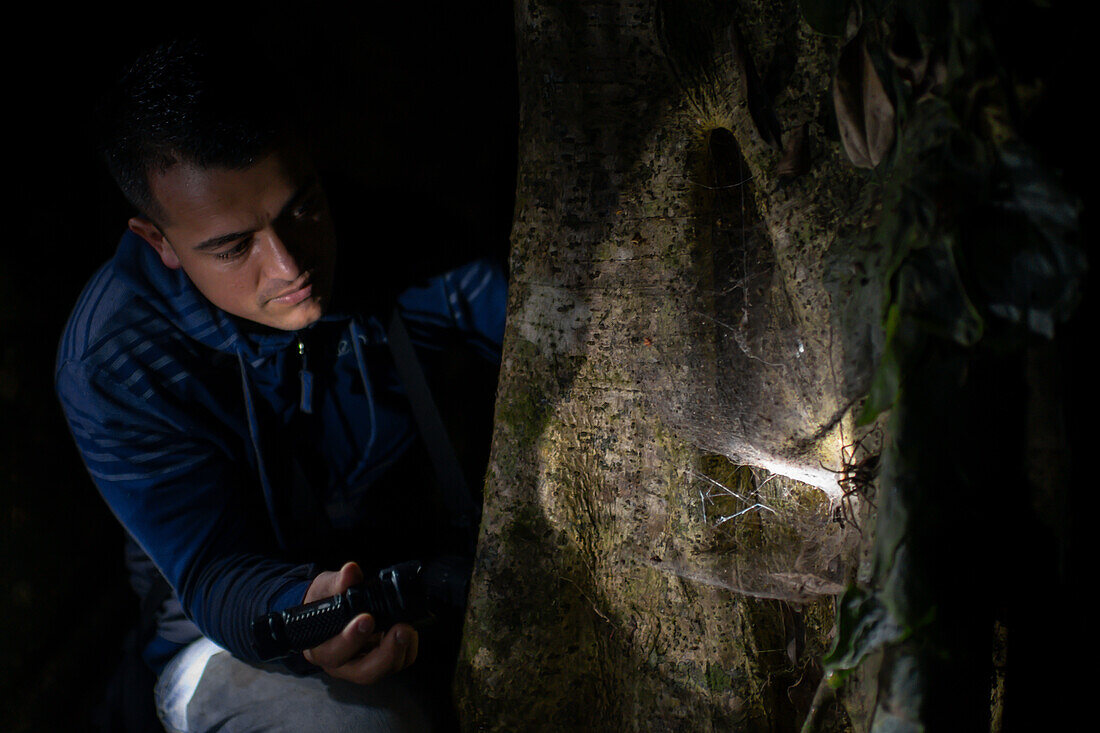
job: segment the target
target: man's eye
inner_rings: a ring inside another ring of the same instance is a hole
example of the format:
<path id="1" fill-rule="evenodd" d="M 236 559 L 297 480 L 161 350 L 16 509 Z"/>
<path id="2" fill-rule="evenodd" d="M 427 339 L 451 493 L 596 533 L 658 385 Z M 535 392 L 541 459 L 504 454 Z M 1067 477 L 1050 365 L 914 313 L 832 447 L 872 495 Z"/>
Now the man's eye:
<path id="1" fill-rule="evenodd" d="M 322 204 L 320 196 L 317 191 L 313 191 L 304 198 L 295 208 L 291 210 L 290 214 L 293 219 L 298 220 L 316 216 L 320 214 L 322 209 Z"/>
<path id="2" fill-rule="evenodd" d="M 217 258 L 225 260 L 231 260 L 236 259 L 244 255 L 248 250 L 251 241 L 251 237 L 242 240 L 232 247 L 224 251 L 216 253 Z"/>
<path id="3" fill-rule="evenodd" d="M 296 219 L 303 219 L 316 213 L 316 202 L 312 200 L 307 201 L 302 203 L 291 212 L 292 217 Z"/>

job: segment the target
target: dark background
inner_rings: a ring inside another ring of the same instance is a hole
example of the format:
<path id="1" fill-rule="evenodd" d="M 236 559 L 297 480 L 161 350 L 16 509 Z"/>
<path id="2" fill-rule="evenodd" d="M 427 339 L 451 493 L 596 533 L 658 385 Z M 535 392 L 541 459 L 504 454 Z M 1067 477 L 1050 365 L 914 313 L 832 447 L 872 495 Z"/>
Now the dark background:
<path id="1" fill-rule="evenodd" d="M 321 130 L 320 163 L 354 185 L 338 212 L 341 234 L 367 246 L 377 268 L 444 263 L 479 255 L 506 256 L 513 203 L 517 107 L 511 3 L 494 0 L 482 3 L 360 4 L 338 14 L 279 10 L 267 5 L 256 18 L 231 18 L 187 5 L 187 18 L 148 8 L 140 13 L 54 17 L 47 8 L 6 26 L 1 100 L 7 123 L 15 123 L 3 149 L 8 209 L 0 269 L 0 628 L 0 726 L 9 731 L 83 730 L 120 653 L 122 638 L 138 607 L 121 571 L 122 534 L 82 467 L 52 390 L 54 354 L 63 325 L 85 281 L 111 256 L 131 211 L 95 157 L 89 128 L 90 110 L 96 97 L 130 58 L 162 37 L 218 28 L 245 46 L 273 49 L 294 69 L 308 111 Z"/>
<path id="2" fill-rule="evenodd" d="M 53 393 L 53 359 L 63 323 L 89 275 L 110 256 L 131 212 L 94 156 L 88 128 L 92 101 L 126 61 L 157 39 L 218 24 L 245 44 L 280 49 L 299 73 L 316 119 L 324 129 L 321 163 L 359 184 L 351 206 L 342 207 L 341 231 L 367 244 L 381 269 L 506 252 L 513 202 L 517 108 L 512 13 L 509 2 L 447 3 L 434 0 L 412 6 L 371 2 L 340 13 L 284 11 L 270 5 L 247 22 L 188 4 L 186 16 L 147 8 L 139 13 L 60 15 L 53 6 L 5 22 L 0 97 L 6 131 L 2 152 L 7 210 L 0 266 L 0 726 L 11 731 L 83 730 L 119 655 L 123 634 L 136 615 L 136 602 L 121 573 L 121 532 L 82 468 Z M 1072 463 L 1069 498 L 1050 544 L 1057 555 L 1019 569 L 1018 590 L 1035 619 L 1032 650 L 1017 644 L 1016 659 L 1034 660 L 1029 677 L 1046 679 L 1025 692 L 1039 700 L 1064 699 L 1078 672 L 1049 662 L 1051 649 L 1091 665 L 1081 647 L 1094 636 L 1082 596 L 1094 573 L 1089 561 L 1096 502 L 1090 463 L 1095 405 L 1095 298 L 1086 298 L 1058 348 Z M 1039 60 L 1050 101 L 1029 132 L 1085 201 L 1084 229 L 1091 232 L 1095 134 L 1083 106 L 1091 93 L 1089 45 L 1067 24 L 1037 41 L 1029 30 L 1008 47 L 1019 50 L 1021 62 Z"/>

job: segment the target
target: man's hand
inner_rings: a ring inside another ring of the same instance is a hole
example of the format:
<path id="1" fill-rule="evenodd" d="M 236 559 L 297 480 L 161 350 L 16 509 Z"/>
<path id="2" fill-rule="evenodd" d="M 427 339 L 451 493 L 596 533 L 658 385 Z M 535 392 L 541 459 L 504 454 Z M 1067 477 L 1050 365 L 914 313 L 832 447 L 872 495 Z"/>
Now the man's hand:
<path id="1" fill-rule="evenodd" d="M 331 676 L 360 684 L 371 684 L 390 674 L 406 668 L 415 661 L 418 649 L 418 634 L 412 626 L 402 623 L 396 624 L 383 635 L 374 631 L 374 618 L 368 614 L 361 614 L 349 622 L 339 635 L 302 653 L 306 660 L 321 667 Z M 316 577 L 308 588 L 303 603 L 308 603 L 342 593 L 350 587 L 363 581 L 363 573 L 357 564 L 348 562 L 337 572 L 323 572 Z"/>

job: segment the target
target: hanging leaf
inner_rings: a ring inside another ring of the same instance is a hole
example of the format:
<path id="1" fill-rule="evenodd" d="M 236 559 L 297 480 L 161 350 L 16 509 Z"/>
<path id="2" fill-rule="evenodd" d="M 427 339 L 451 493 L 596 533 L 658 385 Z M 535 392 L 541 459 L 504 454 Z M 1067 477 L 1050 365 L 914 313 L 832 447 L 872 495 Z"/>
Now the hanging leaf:
<path id="1" fill-rule="evenodd" d="M 947 65 L 943 58 L 939 55 L 933 52 L 929 57 L 928 64 L 921 85 L 914 90 L 914 95 L 919 101 L 927 98 L 943 85 L 947 76 Z"/>
<path id="2" fill-rule="evenodd" d="M 921 90 L 928 67 L 929 56 L 924 50 L 914 26 L 903 15 L 899 14 L 894 24 L 893 33 L 888 51 L 888 56 L 898 69 L 898 73 L 902 80 L 909 83 L 914 90 Z"/>
<path id="3" fill-rule="evenodd" d="M 863 12 L 861 2 L 855 2 L 850 6 L 847 18 L 845 23 L 844 38 L 845 42 L 851 41 L 861 29 L 863 21 Z"/>
<path id="4" fill-rule="evenodd" d="M 1053 175 L 1021 144 L 1008 144 L 1000 150 L 999 168 L 1005 184 L 1001 186 L 1003 198 L 985 209 L 981 217 L 973 217 L 969 234 L 972 267 L 992 314 L 1048 338 L 1053 338 L 1056 324 L 1067 319 L 1079 302 L 1087 266 L 1085 255 L 1077 241 L 1079 202 L 1063 189 Z"/>
<path id="5" fill-rule="evenodd" d="M 862 67 L 859 46 L 853 41 L 845 45 L 841 52 L 837 70 L 833 85 L 833 101 L 842 144 L 847 155 L 855 166 L 863 168 L 873 167 L 867 145 L 863 116 L 861 71 Z"/>
<path id="6" fill-rule="evenodd" d="M 863 62 L 863 95 L 865 122 L 869 152 L 873 166 L 877 166 L 886 156 L 893 144 L 895 136 L 895 108 L 883 85 L 864 43 L 862 52 Z"/>
<path id="7" fill-rule="evenodd" d="M 842 143 L 849 158 L 857 167 L 874 168 L 883 160 L 893 144 L 895 135 L 895 108 L 883 85 L 866 46 L 866 34 L 861 30 L 842 49 L 833 86 L 834 104 Z"/>
<path id="8" fill-rule="evenodd" d="M 744 38 L 735 24 L 730 24 L 727 34 L 734 62 L 744 84 L 744 94 L 751 118 L 758 132 L 765 143 L 777 149 L 782 149 L 782 131 L 772 105 L 771 97 L 766 93 Z"/>
<path id="9" fill-rule="evenodd" d="M 957 267 L 953 250 L 956 246 L 954 234 L 944 232 L 931 239 L 929 245 L 912 252 L 898 272 L 898 298 L 903 314 L 917 320 L 923 329 L 942 338 L 949 339 L 962 346 L 972 346 L 981 337 L 984 327 L 983 320 L 967 294 Z"/>

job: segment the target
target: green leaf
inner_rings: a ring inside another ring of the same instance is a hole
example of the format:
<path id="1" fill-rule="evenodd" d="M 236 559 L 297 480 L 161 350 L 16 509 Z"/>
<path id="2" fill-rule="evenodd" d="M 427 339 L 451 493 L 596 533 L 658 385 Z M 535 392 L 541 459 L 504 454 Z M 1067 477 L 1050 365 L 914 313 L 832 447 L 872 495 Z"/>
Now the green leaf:
<path id="1" fill-rule="evenodd" d="M 840 599 L 837 615 L 837 637 L 833 647 L 822 661 L 830 675 L 830 684 L 835 686 L 869 654 L 886 645 L 904 639 L 908 632 L 891 614 L 875 593 L 867 591 L 852 584 Z"/>
<path id="2" fill-rule="evenodd" d="M 905 315 L 916 319 L 923 329 L 939 337 L 952 340 L 963 346 L 973 345 L 980 339 L 984 326 L 982 319 L 967 294 L 956 264 L 953 251 L 955 244 L 953 234 L 942 234 L 929 245 L 914 251 L 899 270 L 898 299 Z"/>
<path id="3" fill-rule="evenodd" d="M 878 702 L 872 723 L 871 733 L 923 733 L 927 730 L 921 719 L 921 703 L 925 696 L 925 677 L 922 673 L 920 664 L 911 649 L 895 656 L 885 680 L 885 690 L 880 685 Z"/>
<path id="4" fill-rule="evenodd" d="M 900 317 L 900 310 L 895 303 L 888 310 L 885 326 L 886 335 L 884 350 L 872 380 L 870 390 L 856 423 L 861 426 L 869 424 L 875 420 L 879 414 L 891 408 L 896 401 L 900 388 L 900 366 L 896 351 L 896 335 Z"/>
<path id="5" fill-rule="evenodd" d="M 1001 188 L 1006 193 L 990 207 L 985 226 L 978 227 L 971 238 L 973 265 L 982 292 L 992 314 L 1048 338 L 1053 338 L 1056 324 L 1067 319 L 1080 300 L 1087 264 L 1084 252 L 1078 244 L 1079 202 L 1063 190 L 1054 176 L 1023 146 L 1013 145 L 1001 148 L 1000 171 L 1008 185 Z"/>

